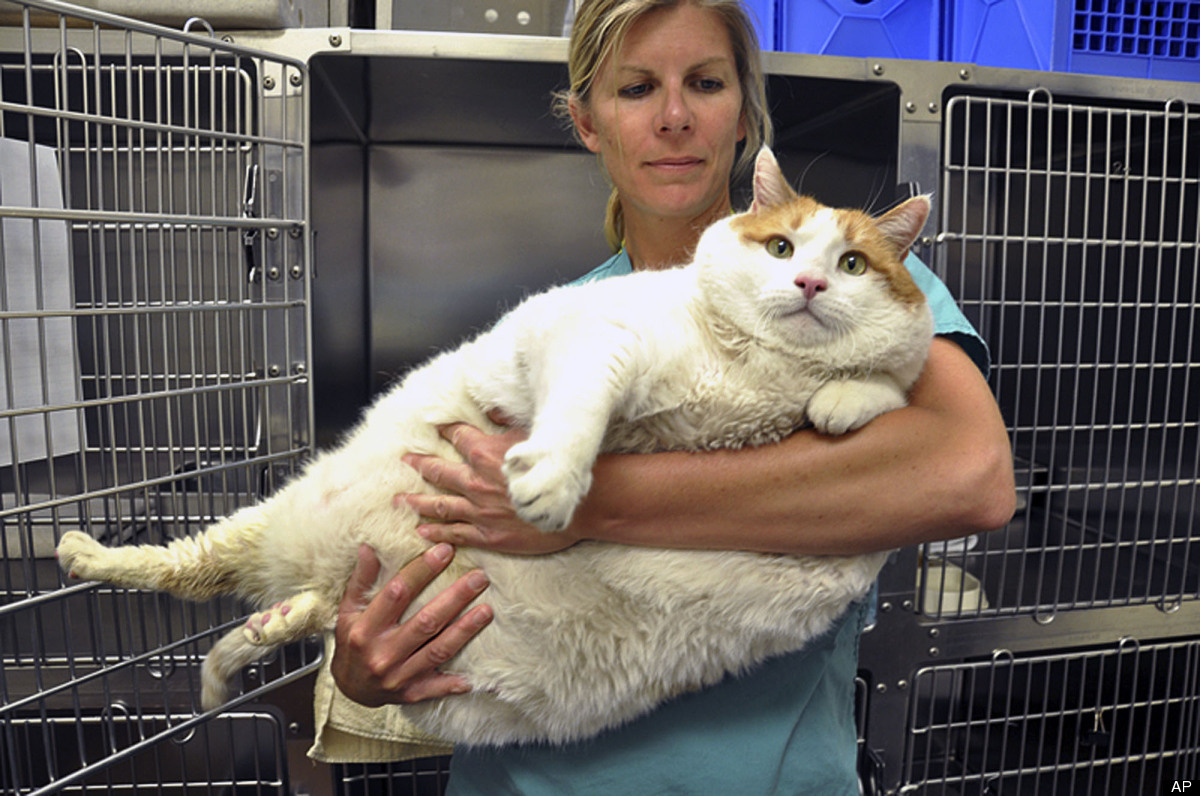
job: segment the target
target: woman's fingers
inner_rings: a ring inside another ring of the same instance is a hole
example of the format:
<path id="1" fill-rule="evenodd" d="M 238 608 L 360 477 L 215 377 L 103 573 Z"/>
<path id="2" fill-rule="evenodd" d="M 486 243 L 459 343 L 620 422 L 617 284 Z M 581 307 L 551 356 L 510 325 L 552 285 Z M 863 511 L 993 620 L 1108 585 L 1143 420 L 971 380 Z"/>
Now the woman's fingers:
<path id="1" fill-rule="evenodd" d="M 339 615 L 344 612 L 361 612 L 368 604 L 367 594 L 376 581 L 381 566 L 375 553 L 369 545 L 363 544 L 358 548 L 358 556 L 355 568 L 351 575 L 339 606 Z"/>
<path id="2" fill-rule="evenodd" d="M 485 575 L 479 569 L 466 574 L 436 596 L 408 620 L 399 622 L 416 596 L 453 558 L 453 548 L 440 543 L 406 565 L 367 603 L 366 597 L 379 574 L 380 564 L 371 548 L 360 549 L 358 562 L 339 607 L 335 648 L 331 668 L 337 685 L 349 698 L 368 706 L 415 701 L 465 692 L 469 687 L 463 679 L 437 670 L 452 657 L 493 618 L 491 607 L 481 605 L 462 613 L 489 584 Z"/>
<path id="3" fill-rule="evenodd" d="M 491 606 L 481 605 L 475 607 L 457 619 L 435 636 L 416 653 L 400 664 L 383 682 L 385 690 L 396 692 L 403 702 L 413 702 L 453 694 L 467 693 L 470 689 L 469 684 L 460 676 L 441 672 L 439 668 L 453 658 L 475 635 L 492 621 L 493 615 Z"/>

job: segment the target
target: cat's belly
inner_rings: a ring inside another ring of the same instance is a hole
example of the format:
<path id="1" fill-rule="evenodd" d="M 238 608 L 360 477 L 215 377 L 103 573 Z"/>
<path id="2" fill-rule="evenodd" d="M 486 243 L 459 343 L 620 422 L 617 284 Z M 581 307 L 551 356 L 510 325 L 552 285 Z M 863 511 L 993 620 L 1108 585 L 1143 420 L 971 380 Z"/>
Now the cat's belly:
<path id="1" fill-rule="evenodd" d="M 396 495 L 430 491 L 422 479 L 401 460 L 402 450 L 375 457 L 358 456 L 343 450 L 316 460 L 303 476 L 268 501 L 269 531 L 263 535 L 256 580 L 260 582 L 264 600 L 278 600 L 300 591 L 315 590 L 337 602 L 356 563 L 359 546 L 364 543 L 374 548 L 387 573 L 393 573 L 430 545 L 415 534 L 417 516 L 405 502 L 395 500 Z"/>
<path id="2" fill-rule="evenodd" d="M 446 669 L 465 674 L 479 692 L 469 704 L 419 708 L 425 726 L 447 735 L 486 743 L 506 741 L 504 734 L 559 739 L 581 737 L 644 712 L 665 698 L 717 682 L 726 672 L 740 670 L 772 655 L 798 648 L 827 630 L 851 600 L 867 592 L 885 556 L 833 558 L 771 556 L 743 553 L 656 550 L 586 542 L 553 556 L 530 558 L 461 550 L 458 558 L 484 567 L 493 583 L 483 598 L 496 609 L 496 619 Z"/>

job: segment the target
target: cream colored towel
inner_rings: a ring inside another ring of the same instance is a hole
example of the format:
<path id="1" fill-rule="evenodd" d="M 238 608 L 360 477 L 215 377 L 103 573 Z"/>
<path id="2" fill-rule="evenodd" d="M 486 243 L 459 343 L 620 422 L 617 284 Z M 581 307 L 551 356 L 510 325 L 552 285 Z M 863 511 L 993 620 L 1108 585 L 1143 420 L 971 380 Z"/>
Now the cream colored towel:
<path id="1" fill-rule="evenodd" d="M 325 656 L 317 677 L 314 694 L 315 741 L 308 753 L 310 757 L 325 763 L 355 763 L 390 762 L 449 754 L 452 750 L 451 744 L 417 729 L 401 713 L 397 706 L 391 705 L 378 708 L 367 708 L 351 700 L 342 694 L 333 680 L 330 669 L 334 648 L 333 633 L 325 633 Z"/>

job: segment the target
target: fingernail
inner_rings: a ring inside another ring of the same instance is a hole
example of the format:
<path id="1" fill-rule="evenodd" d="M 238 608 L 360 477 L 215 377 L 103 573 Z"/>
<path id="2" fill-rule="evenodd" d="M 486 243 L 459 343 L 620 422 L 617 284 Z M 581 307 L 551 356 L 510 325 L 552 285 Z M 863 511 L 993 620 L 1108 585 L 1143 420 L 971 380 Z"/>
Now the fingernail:
<path id="1" fill-rule="evenodd" d="M 477 591 L 481 590 L 487 586 L 489 581 L 486 575 L 481 571 L 474 571 L 468 575 L 467 582 L 468 586 Z"/>
<path id="2" fill-rule="evenodd" d="M 442 562 L 446 562 L 452 557 L 453 553 L 452 547 L 449 545 L 444 543 L 440 543 L 431 548 L 430 552 L 437 561 Z"/>
<path id="3" fill-rule="evenodd" d="M 416 531 L 419 536 L 424 539 L 429 539 L 431 535 L 431 532 L 429 528 L 425 526 L 417 526 Z"/>
<path id="4" fill-rule="evenodd" d="M 493 614 L 489 606 L 482 606 L 472 614 L 470 618 L 472 624 L 476 627 L 482 627 L 487 625 L 493 619 Z"/>

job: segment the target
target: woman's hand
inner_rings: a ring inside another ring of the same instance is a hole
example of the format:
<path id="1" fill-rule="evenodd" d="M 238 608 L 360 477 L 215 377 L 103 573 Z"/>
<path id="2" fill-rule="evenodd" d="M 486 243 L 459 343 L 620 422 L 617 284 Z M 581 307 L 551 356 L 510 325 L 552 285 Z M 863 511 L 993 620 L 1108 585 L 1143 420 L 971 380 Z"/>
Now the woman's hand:
<path id="1" fill-rule="evenodd" d="M 381 565 L 373 550 L 364 544 L 360 549 L 358 560 L 339 607 L 331 672 L 340 690 L 349 698 L 370 708 L 392 703 L 409 703 L 467 692 L 471 689 L 465 679 L 438 670 L 493 618 L 491 607 L 481 604 L 462 614 L 464 610 L 489 584 L 481 570 L 472 571 L 443 591 L 403 624 L 399 619 L 419 592 L 452 561 L 454 550 L 443 543 L 432 548 L 402 568 L 369 603 L 366 596 L 378 576 Z"/>
<path id="2" fill-rule="evenodd" d="M 403 460 L 418 471 L 426 481 L 446 493 L 439 495 L 417 494 L 399 496 L 422 517 L 437 521 L 417 526 L 418 534 L 431 541 L 522 554 L 543 554 L 565 549 L 581 539 L 569 530 L 549 534 L 525 522 L 517 515 L 508 495 L 507 481 L 501 469 L 505 455 L 512 446 L 526 438 L 525 431 L 513 430 L 492 434 L 462 423 L 440 427 L 440 435 L 450 442 L 463 458 L 463 463 L 450 462 L 433 456 L 409 454 Z"/>

